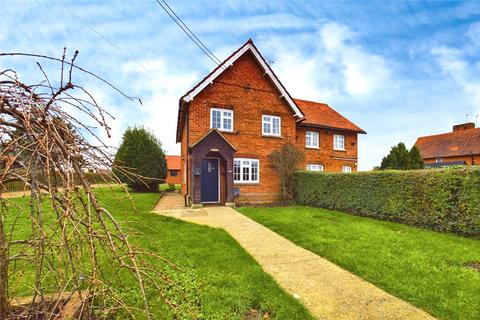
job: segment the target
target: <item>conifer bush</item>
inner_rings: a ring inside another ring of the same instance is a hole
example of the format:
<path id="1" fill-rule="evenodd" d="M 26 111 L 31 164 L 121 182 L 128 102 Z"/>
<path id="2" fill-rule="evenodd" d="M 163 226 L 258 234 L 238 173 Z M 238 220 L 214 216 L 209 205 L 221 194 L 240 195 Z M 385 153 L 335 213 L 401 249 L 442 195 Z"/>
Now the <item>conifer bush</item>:
<path id="1" fill-rule="evenodd" d="M 163 183 L 167 173 L 167 166 L 165 156 L 161 146 L 161 142 L 149 131 L 142 127 L 129 127 L 123 134 L 122 142 L 115 156 L 115 164 L 124 168 L 125 171 L 117 169 L 113 171 L 120 179 L 124 183 L 136 191 L 157 191 L 159 183 Z"/>

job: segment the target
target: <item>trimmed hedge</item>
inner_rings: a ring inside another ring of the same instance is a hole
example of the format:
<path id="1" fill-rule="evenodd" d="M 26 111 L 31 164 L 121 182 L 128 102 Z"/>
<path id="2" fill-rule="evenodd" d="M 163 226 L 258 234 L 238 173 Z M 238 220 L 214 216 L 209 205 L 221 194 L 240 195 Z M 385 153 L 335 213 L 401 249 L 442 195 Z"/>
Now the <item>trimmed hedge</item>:
<path id="1" fill-rule="evenodd" d="M 475 167 L 468 168 L 397 171 L 376 171 L 345 174 L 337 173 L 325 173 L 301 172 L 295 173 L 295 201 L 300 204 L 342 211 L 354 214 L 390 220 L 443 232 L 454 232 L 465 235 L 480 236 L 480 168 Z"/>

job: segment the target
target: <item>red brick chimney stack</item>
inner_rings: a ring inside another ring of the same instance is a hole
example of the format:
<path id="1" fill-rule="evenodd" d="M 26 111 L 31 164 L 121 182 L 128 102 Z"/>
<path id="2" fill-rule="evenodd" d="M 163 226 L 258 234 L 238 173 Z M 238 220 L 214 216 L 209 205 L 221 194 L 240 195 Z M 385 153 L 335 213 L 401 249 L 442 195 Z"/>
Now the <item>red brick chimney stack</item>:
<path id="1" fill-rule="evenodd" d="M 475 123 L 471 122 L 462 124 L 454 125 L 453 128 L 453 132 L 467 130 L 474 129 L 475 127 Z"/>

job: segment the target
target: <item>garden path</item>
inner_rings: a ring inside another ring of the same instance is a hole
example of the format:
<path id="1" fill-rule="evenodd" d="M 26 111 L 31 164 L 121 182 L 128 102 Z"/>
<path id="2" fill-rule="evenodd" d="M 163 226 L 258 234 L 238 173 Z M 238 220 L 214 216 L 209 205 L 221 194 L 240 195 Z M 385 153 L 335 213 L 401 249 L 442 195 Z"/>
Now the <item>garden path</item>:
<path id="1" fill-rule="evenodd" d="M 395 319 L 434 319 L 432 316 L 404 301 L 391 295 L 323 258 L 311 252 L 296 245 L 290 241 L 229 207 L 207 207 L 202 209 L 192 210 L 170 210 L 159 208 L 156 213 L 203 225 L 225 229 L 247 252 L 253 256 L 266 272 L 272 276 L 284 289 L 302 302 L 317 319 L 350 319 L 380 319 L 384 320 Z"/>

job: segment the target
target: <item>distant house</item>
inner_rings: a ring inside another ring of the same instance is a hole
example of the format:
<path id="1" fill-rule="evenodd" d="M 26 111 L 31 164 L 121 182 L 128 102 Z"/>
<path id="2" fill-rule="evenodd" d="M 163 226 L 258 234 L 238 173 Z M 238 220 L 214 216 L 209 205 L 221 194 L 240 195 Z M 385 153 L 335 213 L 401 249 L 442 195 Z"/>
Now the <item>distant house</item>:
<path id="1" fill-rule="evenodd" d="M 181 157 L 179 156 L 168 155 L 166 156 L 167 166 L 167 172 L 166 183 L 171 184 L 180 184 L 181 182 Z"/>
<path id="2" fill-rule="evenodd" d="M 480 128 L 475 128 L 475 123 L 466 123 L 453 126 L 453 131 L 448 133 L 419 137 L 415 144 L 420 151 L 426 167 L 443 167 L 455 165 L 480 165 Z"/>
<path id="3" fill-rule="evenodd" d="M 182 192 L 186 197 L 188 203 L 196 204 L 211 203 L 229 204 L 234 203 L 261 203 L 278 201 L 281 196 L 280 180 L 269 160 L 269 155 L 288 143 L 293 144 L 305 153 L 305 160 L 300 169 L 314 171 L 337 172 L 356 172 L 358 165 L 357 146 L 357 135 L 366 132 L 326 104 L 292 98 L 250 39 L 209 74 L 180 98 L 177 131 L 177 142 L 181 142 L 182 168 Z"/>

